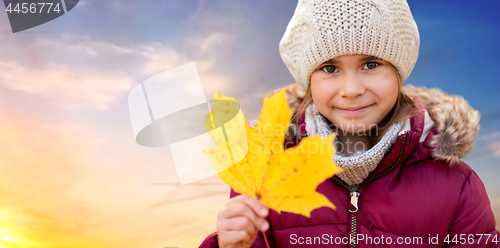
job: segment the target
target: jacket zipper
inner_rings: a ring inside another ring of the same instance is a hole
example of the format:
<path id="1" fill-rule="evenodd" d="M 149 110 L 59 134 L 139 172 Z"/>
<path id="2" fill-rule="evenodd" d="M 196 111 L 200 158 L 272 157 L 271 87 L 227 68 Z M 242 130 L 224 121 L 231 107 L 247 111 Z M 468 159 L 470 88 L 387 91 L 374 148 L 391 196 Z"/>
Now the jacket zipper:
<path id="1" fill-rule="evenodd" d="M 357 220 L 354 214 L 358 211 L 358 202 L 361 190 L 372 181 L 381 177 L 389 173 L 393 169 L 394 169 L 399 162 L 401 158 L 404 148 L 404 146 L 407 134 L 405 132 L 403 135 L 403 139 L 400 151 L 398 158 L 388 169 L 376 176 L 370 178 L 361 185 L 359 186 L 357 190 L 350 193 L 351 199 L 351 204 L 356 208 L 353 210 L 348 209 L 351 214 L 351 227 L 350 240 L 351 248 L 355 248 L 356 246 L 355 237 L 356 239 Z M 335 180 L 348 189 L 348 185 L 337 177 L 332 177 L 331 179 Z"/>
<path id="2" fill-rule="evenodd" d="M 347 209 L 352 213 L 351 218 L 351 229 L 350 240 L 351 248 L 355 248 L 356 242 L 355 244 L 356 232 L 356 224 L 357 226 L 356 219 L 354 213 L 358 211 L 358 201 L 360 193 L 358 192 L 353 191 L 352 193 L 351 191 L 351 205 L 352 203 L 355 207 L 355 210 L 353 210 Z"/>

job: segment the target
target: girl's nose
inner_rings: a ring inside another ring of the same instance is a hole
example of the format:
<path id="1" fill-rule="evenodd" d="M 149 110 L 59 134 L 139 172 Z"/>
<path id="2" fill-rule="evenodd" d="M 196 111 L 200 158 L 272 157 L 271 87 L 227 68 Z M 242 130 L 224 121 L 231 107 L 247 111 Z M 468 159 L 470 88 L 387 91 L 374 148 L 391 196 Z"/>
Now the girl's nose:
<path id="1" fill-rule="evenodd" d="M 355 73 L 347 73 L 343 75 L 341 85 L 339 92 L 339 95 L 342 97 L 353 99 L 364 94 L 365 92 L 365 87 L 361 77 L 360 77 Z"/>

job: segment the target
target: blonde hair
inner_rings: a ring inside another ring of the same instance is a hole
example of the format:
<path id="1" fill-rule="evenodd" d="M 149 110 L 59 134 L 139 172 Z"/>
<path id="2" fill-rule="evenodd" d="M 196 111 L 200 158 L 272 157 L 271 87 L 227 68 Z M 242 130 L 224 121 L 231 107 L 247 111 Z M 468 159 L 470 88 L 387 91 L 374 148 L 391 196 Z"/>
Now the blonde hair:
<path id="1" fill-rule="evenodd" d="M 389 113 L 385 116 L 383 120 L 374 127 L 378 129 L 375 135 L 370 136 L 370 147 L 373 147 L 383 136 L 389 129 L 393 124 L 400 122 L 413 117 L 417 112 L 418 108 L 414 100 L 408 95 L 403 91 L 403 83 L 399 74 L 399 73 L 395 67 L 391 65 L 391 67 L 396 74 L 398 82 L 398 95 L 397 100 L 395 104 Z M 297 111 L 292 118 L 292 122 L 296 122 L 299 116 L 303 115 L 305 112 L 307 107 L 313 102 L 311 88 L 311 84 L 309 83 L 304 97 Z"/>

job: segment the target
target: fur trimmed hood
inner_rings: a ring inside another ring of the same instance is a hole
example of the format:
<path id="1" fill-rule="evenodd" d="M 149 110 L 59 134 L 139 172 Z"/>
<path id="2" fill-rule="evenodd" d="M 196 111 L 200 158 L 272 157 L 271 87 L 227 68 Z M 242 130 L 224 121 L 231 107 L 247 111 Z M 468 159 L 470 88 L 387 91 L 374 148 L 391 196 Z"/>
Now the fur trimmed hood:
<path id="1" fill-rule="evenodd" d="M 436 147 L 432 150 L 434 158 L 448 162 L 449 164 L 453 164 L 470 153 L 474 146 L 480 126 L 479 124 L 480 116 L 479 112 L 475 110 L 460 96 L 449 95 L 436 88 L 428 89 L 424 87 L 415 87 L 411 85 L 404 85 L 402 91 L 413 97 L 419 97 L 429 115 L 434 122 L 434 126 L 440 133 L 432 137 L 431 143 Z M 305 95 L 305 90 L 297 84 L 291 84 L 282 88 L 273 90 L 265 96 L 268 97 L 284 88 L 289 106 L 293 112 L 297 111 L 302 100 Z"/>

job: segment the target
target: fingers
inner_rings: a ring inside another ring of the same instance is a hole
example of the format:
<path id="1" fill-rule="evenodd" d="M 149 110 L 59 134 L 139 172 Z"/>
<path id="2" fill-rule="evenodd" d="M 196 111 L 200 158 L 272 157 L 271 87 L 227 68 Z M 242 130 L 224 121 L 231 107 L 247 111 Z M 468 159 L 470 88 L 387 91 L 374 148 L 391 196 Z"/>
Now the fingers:
<path id="1" fill-rule="evenodd" d="M 220 228 L 223 230 L 227 232 L 238 232 L 243 231 L 247 234 L 243 236 L 241 240 L 244 241 L 248 241 L 253 240 L 256 238 L 257 234 L 258 231 L 256 227 L 247 217 L 243 216 L 240 216 L 236 217 L 227 219 L 223 219 L 217 224 L 219 225 L 227 228 Z"/>
<path id="2" fill-rule="evenodd" d="M 230 218 L 238 216 L 244 216 L 248 218 L 259 230 L 264 231 L 268 229 L 269 225 L 265 218 L 268 215 L 269 211 L 268 207 L 267 207 L 261 203 L 256 199 L 248 196 L 242 195 L 238 196 L 230 199 L 227 203 L 224 211 L 219 212 L 221 218 Z"/>
<path id="3" fill-rule="evenodd" d="M 254 241 L 246 231 L 240 230 L 235 230 L 229 231 L 225 230 L 225 231 L 218 232 L 218 234 L 219 244 L 221 248 L 225 245 L 227 245 L 227 247 L 235 247 L 235 245 L 240 244 L 246 244 L 249 248 Z"/>
<path id="4" fill-rule="evenodd" d="M 257 236 L 258 230 L 265 232 L 269 227 L 269 223 L 265 219 L 269 213 L 269 209 L 256 199 L 245 195 L 240 195 L 228 200 L 224 208 L 217 214 L 217 228 L 219 243 L 220 247 L 250 247 Z"/>
<path id="5" fill-rule="evenodd" d="M 255 213 L 264 218 L 267 217 L 268 213 L 268 208 L 257 200 L 255 198 L 244 195 L 239 195 L 235 197 L 230 199 L 226 204 L 226 206 L 228 206 L 237 203 L 243 203 L 245 204 L 252 209 Z"/>

